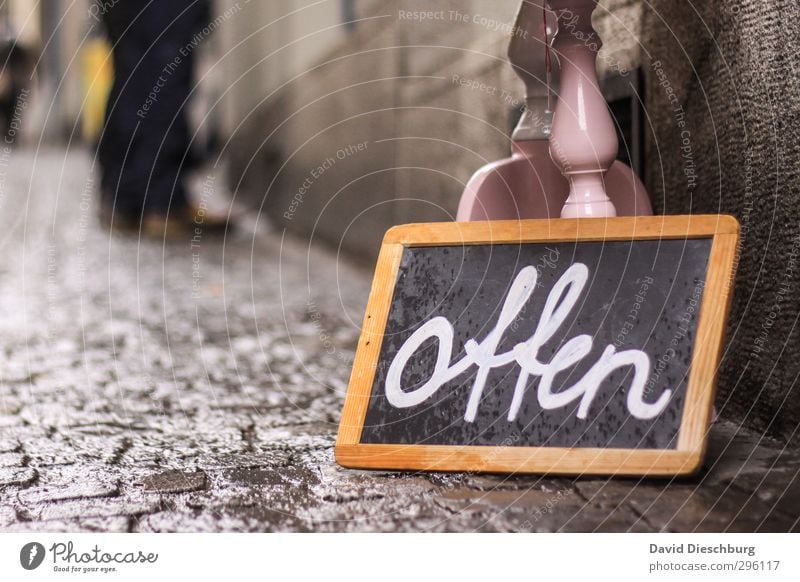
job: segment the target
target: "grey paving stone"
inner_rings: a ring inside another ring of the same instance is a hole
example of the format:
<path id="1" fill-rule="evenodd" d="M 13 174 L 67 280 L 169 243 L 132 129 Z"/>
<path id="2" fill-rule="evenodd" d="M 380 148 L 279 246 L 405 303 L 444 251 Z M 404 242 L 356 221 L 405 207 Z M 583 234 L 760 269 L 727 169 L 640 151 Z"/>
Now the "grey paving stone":
<path id="1" fill-rule="evenodd" d="M 0 487 L 7 486 L 23 486 L 31 484 L 37 478 L 37 472 L 31 468 L 0 468 Z"/>
<path id="2" fill-rule="evenodd" d="M 124 516 L 110 516 L 112 517 L 89 518 L 80 518 L 60 520 L 38 521 L 20 521 L 3 529 L 11 533 L 35 532 L 48 533 L 91 533 L 96 532 L 119 533 L 126 533 L 130 531 L 135 518 Z"/>
<path id="3" fill-rule="evenodd" d="M 4 453 L 0 453 L 0 467 L 20 467 L 24 464 L 25 460 L 25 455 L 19 453 L 9 452 Z"/>
<path id="4" fill-rule="evenodd" d="M 8 505 L 0 505 L 0 526 L 6 527 L 12 524 L 17 521 L 17 515 L 15 510 L 12 506 Z"/>
<path id="5" fill-rule="evenodd" d="M 32 521 L 62 520 L 117 516 L 131 516 L 152 513 L 160 510 L 161 504 L 159 500 L 132 500 L 121 498 L 99 498 L 41 504 L 32 509 L 27 509 L 22 512 L 26 517 Z"/>
<path id="6" fill-rule="evenodd" d="M 206 475 L 201 471 L 188 472 L 184 471 L 171 470 L 160 473 L 149 475 L 143 478 L 139 482 L 143 491 L 150 493 L 162 493 L 166 494 L 196 491 L 205 488 L 206 484 Z"/>
<path id="7" fill-rule="evenodd" d="M 92 478 L 88 478 L 64 485 L 44 485 L 20 490 L 17 497 L 22 504 L 30 506 L 47 502 L 104 497 L 114 496 L 119 492 L 118 483 L 110 481 L 99 481 Z"/>
<path id="8" fill-rule="evenodd" d="M 4 436 L 0 436 L 0 453 L 8 453 L 18 451 L 20 447 L 20 444 L 18 440 L 12 438 L 8 438 Z M 9 422 L 18 423 L 18 419 L 14 417 L 9 417 Z"/>

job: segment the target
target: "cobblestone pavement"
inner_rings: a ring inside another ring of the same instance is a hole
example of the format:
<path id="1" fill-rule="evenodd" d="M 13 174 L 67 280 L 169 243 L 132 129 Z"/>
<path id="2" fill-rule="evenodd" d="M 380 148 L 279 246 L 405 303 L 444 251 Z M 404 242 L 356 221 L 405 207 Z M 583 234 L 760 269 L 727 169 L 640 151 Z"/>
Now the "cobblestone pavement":
<path id="1" fill-rule="evenodd" d="M 37 155 L 18 151 L 0 169 L 0 343 L 0 528 L 6 531 L 420 531 L 510 531 L 797 530 L 800 511 L 800 452 L 723 422 L 715 426 L 706 468 L 699 478 L 676 481 L 541 478 L 466 474 L 365 472 L 341 469 L 333 461 L 332 447 L 371 273 L 334 255 L 273 233 L 261 233 L 255 222 L 225 241 L 199 237 L 194 246 L 107 235 L 97 224 L 89 156 L 53 150 Z"/>

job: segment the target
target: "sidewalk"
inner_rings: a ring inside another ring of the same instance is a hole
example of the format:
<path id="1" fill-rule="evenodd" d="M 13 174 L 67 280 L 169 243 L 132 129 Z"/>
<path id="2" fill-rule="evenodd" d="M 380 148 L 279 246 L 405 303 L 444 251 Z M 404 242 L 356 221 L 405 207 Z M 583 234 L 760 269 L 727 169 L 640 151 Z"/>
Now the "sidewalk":
<path id="1" fill-rule="evenodd" d="M 0 174 L 0 531 L 800 531 L 800 451 L 722 422 L 714 427 L 705 470 L 699 477 L 677 481 L 542 478 L 462 474 L 417 474 L 344 470 L 334 463 L 332 446 L 372 273 L 330 253 L 267 230 L 254 217 L 242 232 L 225 240 L 200 237 L 193 246 L 109 236 L 98 227 L 88 155 L 54 150 L 42 153 L 16 152 Z"/>

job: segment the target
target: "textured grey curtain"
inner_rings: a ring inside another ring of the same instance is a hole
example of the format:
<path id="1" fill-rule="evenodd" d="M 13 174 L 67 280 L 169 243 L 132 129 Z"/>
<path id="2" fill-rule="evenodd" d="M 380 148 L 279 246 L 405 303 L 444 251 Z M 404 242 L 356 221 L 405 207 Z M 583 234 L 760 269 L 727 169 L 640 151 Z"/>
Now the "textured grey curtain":
<path id="1" fill-rule="evenodd" d="M 800 420 L 800 326 L 800 144 L 800 3 L 794 0 L 727 2 L 696 2 L 656 0 L 644 6 L 642 65 L 645 71 L 648 116 L 646 179 L 657 213 L 731 213 L 742 223 L 742 248 L 728 335 L 729 347 L 722 364 L 717 404 L 727 415 L 744 420 L 748 425 L 787 437 L 795 436 Z"/>

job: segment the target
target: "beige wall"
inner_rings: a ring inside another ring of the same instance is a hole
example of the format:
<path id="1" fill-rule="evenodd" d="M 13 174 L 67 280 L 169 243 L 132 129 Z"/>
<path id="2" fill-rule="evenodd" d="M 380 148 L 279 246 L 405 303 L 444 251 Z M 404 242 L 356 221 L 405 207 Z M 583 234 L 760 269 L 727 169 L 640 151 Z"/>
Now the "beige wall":
<path id="1" fill-rule="evenodd" d="M 62 81 L 61 91 L 63 96 L 62 109 L 65 120 L 65 129 L 72 139 L 81 139 L 81 129 L 80 120 L 85 100 L 85 91 L 82 81 L 82 68 L 84 64 L 81 53 L 88 39 L 87 35 L 91 21 L 89 17 L 88 2 L 77 1 L 73 2 L 62 0 L 64 14 L 61 26 L 61 60 L 65 71 Z"/>
<path id="2" fill-rule="evenodd" d="M 222 104 L 225 131 L 228 136 L 241 130 L 241 123 L 250 119 L 250 115 L 262 106 L 272 93 L 290 78 L 308 69 L 345 36 L 341 23 L 339 0 L 310 1 L 302 0 L 279 2 L 251 2 L 246 4 L 240 0 L 218 0 L 215 5 L 216 16 L 231 15 L 218 30 L 213 40 L 215 65 L 221 67 L 225 95 Z"/>
<path id="3" fill-rule="evenodd" d="M 44 130 L 47 139 L 69 137 L 74 127 L 80 135 L 79 121 L 83 98 L 80 71 L 81 61 L 79 52 L 88 28 L 88 0 L 59 0 L 51 4 L 58 26 L 57 34 L 53 36 L 42 30 L 42 19 L 45 6 L 42 2 L 34 2 L 30 0 L 8 0 L 5 7 L 10 29 L 4 32 L 32 51 L 42 67 L 50 63 L 49 59 L 39 59 L 46 42 L 57 63 L 56 70 L 47 75 L 42 74 L 42 70 L 37 71 L 31 95 L 28 99 L 21 132 L 26 142 L 38 142 Z"/>
<path id="4" fill-rule="evenodd" d="M 281 26 L 286 52 L 264 64 L 259 78 L 240 90 L 247 94 L 246 105 L 234 98 L 235 118 L 252 111 L 249 122 L 237 130 L 231 150 L 233 180 L 279 224 L 304 235 L 321 238 L 348 251 L 370 257 L 375 255 L 384 230 L 394 224 L 425 220 L 448 220 L 454 215 L 463 185 L 479 166 L 508 154 L 511 124 L 522 95 L 522 86 L 506 61 L 507 42 L 519 3 L 482 0 L 392 1 L 355 2 L 360 21 L 353 31 L 316 32 L 339 21 L 339 2 L 291 4 L 309 6 L 290 18 L 298 24 Z M 614 0 L 596 12 L 597 27 L 608 41 L 599 60 L 601 72 L 611 64 L 634 68 L 638 59 L 638 2 Z M 312 176 L 315 169 L 349 144 L 367 142 L 367 149 L 338 162 L 319 179 Z M 497 88 L 495 94 L 464 88 L 453 82 L 454 74 Z M 297 77 L 262 107 L 253 109 L 267 90 L 280 82 Z M 408 13 L 435 10 L 435 18 L 417 21 Z M 268 51 L 256 42 L 249 48 L 248 59 Z M 300 42 L 291 43 L 305 34 L 312 35 Z"/>
<path id="5" fill-rule="evenodd" d="M 41 40 L 40 19 L 40 3 L 29 0 L 6 0 L 5 5 L 5 9 L 8 16 L 11 27 L 11 33 L 15 35 L 21 43 L 31 46 L 38 46 Z"/>

